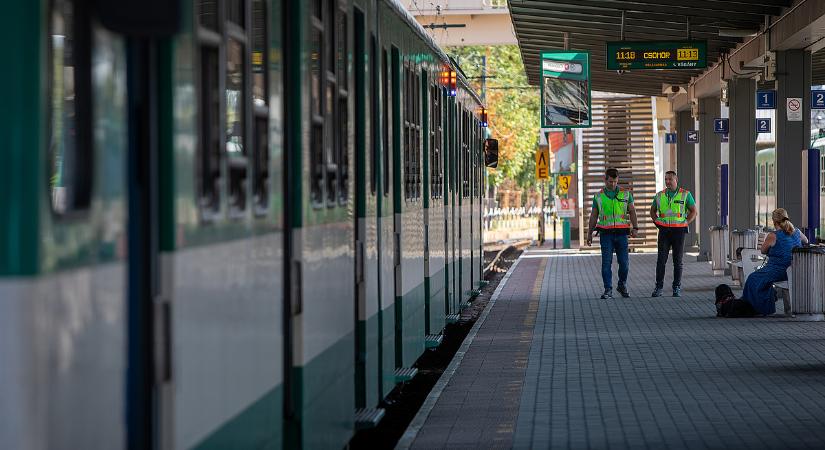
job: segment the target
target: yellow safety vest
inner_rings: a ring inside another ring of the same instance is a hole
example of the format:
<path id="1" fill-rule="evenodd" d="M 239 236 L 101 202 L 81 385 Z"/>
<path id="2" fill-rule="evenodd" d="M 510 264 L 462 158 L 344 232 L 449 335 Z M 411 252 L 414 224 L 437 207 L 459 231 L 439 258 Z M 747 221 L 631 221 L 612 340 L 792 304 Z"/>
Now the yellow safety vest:
<path id="1" fill-rule="evenodd" d="M 656 197 L 658 216 L 655 221 L 656 224 L 663 227 L 687 227 L 686 206 L 685 202 L 689 193 L 686 189 L 679 188 L 678 192 L 674 195 L 672 199 L 668 199 L 666 189 L 659 192 Z"/>
<path id="2" fill-rule="evenodd" d="M 602 189 L 596 194 L 595 199 L 598 205 L 599 213 L 597 224 L 597 228 L 606 229 L 626 229 L 631 227 L 628 212 L 628 193 L 620 188 L 613 200 Z"/>

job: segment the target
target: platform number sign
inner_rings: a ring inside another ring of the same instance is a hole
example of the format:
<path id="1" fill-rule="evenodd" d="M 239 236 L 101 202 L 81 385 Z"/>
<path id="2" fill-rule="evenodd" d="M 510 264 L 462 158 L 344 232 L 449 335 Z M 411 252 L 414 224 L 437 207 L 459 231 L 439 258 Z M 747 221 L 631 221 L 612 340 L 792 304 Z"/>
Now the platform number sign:
<path id="1" fill-rule="evenodd" d="M 776 109 L 776 90 L 758 90 L 756 94 L 757 99 L 757 109 Z"/>
<path id="2" fill-rule="evenodd" d="M 675 144 L 677 141 L 677 137 L 676 133 L 666 133 L 665 136 L 665 143 L 668 144 Z"/>
<path id="3" fill-rule="evenodd" d="M 756 133 L 771 133 L 771 118 L 756 118 Z"/>
<path id="4" fill-rule="evenodd" d="M 729 119 L 725 118 L 714 118 L 714 133 L 721 134 L 727 134 L 729 130 Z"/>
<path id="5" fill-rule="evenodd" d="M 686 134 L 686 142 L 689 143 L 698 143 L 699 141 L 699 135 L 698 131 L 694 130 L 688 130 Z"/>
<path id="6" fill-rule="evenodd" d="M 811 109 L 825 109 L 825 90 L 811 90 Z"/>

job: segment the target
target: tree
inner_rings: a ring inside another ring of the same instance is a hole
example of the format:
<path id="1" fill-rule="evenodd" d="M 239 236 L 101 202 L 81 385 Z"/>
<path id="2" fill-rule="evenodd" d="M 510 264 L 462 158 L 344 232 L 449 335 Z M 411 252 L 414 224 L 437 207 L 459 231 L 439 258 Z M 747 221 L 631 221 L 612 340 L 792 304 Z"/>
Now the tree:
<path id="1" fill-rule="evenodd" d="M 483 57 L 486 56 L 487 66 L 486 100 L 491 137 L 499 140 L 499 164 L 497 169 L 491 170 L 489 178 L 490 182 L 497 186 L 505 179 L 510 179 L 520 188 L 533 190 L 536 185 L 533 160 L 539 129 L 539 99 L 537 87 L 528 86 L 527 80 L 519 48 L 515 45 L 504 45 L 500 46 L 471 46 L 450 48 L 448 52 L 455 58 L 475 89 L 480 93 Z"/>

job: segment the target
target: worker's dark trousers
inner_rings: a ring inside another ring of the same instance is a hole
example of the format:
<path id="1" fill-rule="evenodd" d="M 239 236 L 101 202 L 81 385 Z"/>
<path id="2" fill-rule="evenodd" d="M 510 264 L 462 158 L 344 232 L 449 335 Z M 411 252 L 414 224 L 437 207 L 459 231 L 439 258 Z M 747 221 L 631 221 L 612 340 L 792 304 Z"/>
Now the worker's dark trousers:
<path id="1" fill-rule="evenodd" d="M 658 238 L 658 253 L 656 273 L 656 288 L 662 289 L 666 265 L 668 258 L 668 254 L 672 248 L 673 256 L 673 288 L 681 287 L 681 280 L 683 265 L 684 241 L 687 234 L 687 228 L 675 228 L 659 227 Z"/>

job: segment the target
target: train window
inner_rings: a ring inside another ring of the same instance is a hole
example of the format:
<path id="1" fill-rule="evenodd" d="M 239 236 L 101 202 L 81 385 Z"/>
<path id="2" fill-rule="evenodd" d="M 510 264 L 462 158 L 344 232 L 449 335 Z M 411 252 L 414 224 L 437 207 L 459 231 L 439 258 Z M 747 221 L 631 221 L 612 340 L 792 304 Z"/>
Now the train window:
<path id="1" fill-rule="evenodd" d="M 348 163 L 349 159 L 348 122 L 347 61 L 348 57 L 347 36 L 347 15 L 339 9 L 338 0 L 315 1 L 310 24 L 310 44 L 311 48 L 310 61 L 310 135 L 311 199 L 314 206 L 319 207 L 325 202 L 328 207 L 333 207 L 340 202 L 345 203 L 348 198 Z"/>
<path id="2" fill-rule="evenodd" d="M 411 78 L 409 70 L 405 70 L 404 83 L 404 137 L 403 160 L 404 188 L 405 199 L 410 200 L 410 190 L 411 192 L 410 181 L 410 121 L 411 117 L 410 104 L 411 95 L 410 90 L 410 80 Z"/>
<path id="3" fill-rule="evenodd" d="M 203 220 L 214 220 L 221 211 L 221 195 L 225 195 L 230 217 L 243 218 L 248 205 L 251 190 L 256 214 L 264 214 L 268 203 L 269 179 L 268 121 L 269 115 L 267 17 L 266 0 L 198 0 L 197 5 L 198 27 L 196 31 L 199 58 L 198 103 L 199 116 L 198 183 L 200 209 Z M 223 175 L 227 177 L 226 182 L 222 182 Z M 252 26 L 246 27 L 251 18 Z M 248 178 L 252 170 L 251 184 Z"/>
<path id="4" fill-rule="evenodd" d="M 404 152 L 404 166 L 405 200 L 414 200 L 420 197 L 419 190 L 419 148 L 420 136 L 419 111 L 418 78 L 412 68 L 405 70 L 405 83 L 404 81 L 405 95 L 404 128 L 405 133 Z"/>
<path id="5" fill-rule="evenodd" d="M 50 167 L 49 185 L 53 212 L 60 215 L 87 209 L 91 202 L 92 156 L 90 109 L 91 78 L 87 39 L 88 35 L 84 14 L 76 9 L 78 5 L 73 2 L 57 0 L 53 3 L 50 20 L 51 77 L 50 84 L 50 140 L 49 145 Z"/>
<path id="6" fill-rule="evenodd" d="M 413 118 L 415 123 L 414 144 L 414 174 L 415 198 L 420 200 L 422 188 L 422 179 L 421 175 L 422 167 L 422 153 L 421 155 L 422 147 L 421 139 L 422 127 L 422 111 L 421 113 L 422 101 L 421 88 L 422 84 L 421 77 L 416 69 L 414 81 L 414 105 L 415 109 Z"/>
<path id="7" fill-rule="evenodd" d="M 775 193 L 775 165 L 772 163 L 768 165 L 767 184 L 767 192 L 769 195 Z"/>
<path id="8" fill-rule="evenodd" d="M 268 206 L 270 182 L 269 175 L 269 150 L 268 146 L 269 134 L 268 120 L 269 116 L 268 62 L 267 41 L 267 9 L 265 0 L 252 0 L 252 56 L 251 60 L 252 70 L 252 88 L 254 127 L 254 166 L 253 191 L 256 213 L 261 214 L 265 212 Z"/>
<path id="9" fill-rule="evenodd" d="M 765 193 L 766 180 L 765 169 L 765 165 L 760 164 L 758 168 L 758 180 L 757 194 L 761 194 Z"/>
<path id="10" fill-rule="evenodd" d="M 390 117 L 392 112 L 389 107 L 391 103 L 390 98 L 389 61 L 388 52 L 384 48 L 382 56 L 382 77 L 381 75 L 383 94 L 382 98 L 383 140 L 382 144 L 383 178 L 383 193 L 385 197 L 389 194 L 391 177 L 390 170 L 390 146 L 392 130 Z"/>
<path id="11" fill-rule="evenodd" d="M 218 25 L 219 21 L 218 16 L 218 0 L 200 0 L 197 2 L 198 8 L 198 24 L 203 27 L 213 31 L 218 31 Z"/>
<path id="12" fill-rule="evenodd" d="M 324 160 L 324 110 L 322 102 L 322 92 L 324 83 L 323 56 L 324 25 L 322 21 L 323 14 L 321 1 L 315 1 L 310 27 L 310 150 L 310 198 L 314 206 L 320 205 L 323 201 L 325 165 Z"/>
<path id="13" fill-rule="evenodd" d="M 344 204 L 348 201 L 349 165 L 349 154 L 348 89 L 348 32 L 347 28 L 348 16 L 344 11 L 339 10 L 336 20 L 337 36 L 336 66 L 338 87 L 338 98 L 337 117 L 332 121 L 337 127 L 336 149 L 335 153 L 336 159 L 335 164 L 338 170 L 337 178 L 338 182 L 338 197 L 339 203 Z"/>
<path id="14" fill-rule="evenodd" d="M 241 27 L 245 27 L 245 9 L 244 11 L 245 4 L 245 0 L 227 0 L 226 17 L 228 21 L 233 23 Z"/>
<path id="15" fill-rule="evenodd" d="M 442 197 L 442 185 L 443 173 L 441 155 L 441 110 L 440 93 L 438 87 L 434 85 L 430 87 L 430 154 L 430 194 L 432 199 L 437 199 Z"/>
<path id="16" fill-rule="evenodd" d="M 225 148 L 227 157 L 229 180 L 229 204 L 231 212 L 238 213 L 246 210 L 246 192 L 247 158 L 246 143 L 244 138 L 246 122 L 245 117 L 246 96 L 245 94 L 244 45 L 231 37 L 227 43 L 226 50 L 225 113 Z"/>
<path id="17" fill-rule="evenodd" d="M 820 158 L 819 165 L 820 163 L 819 178 L 820 192 L 825 194 L 825 185 L 822 184 L 825 182 L 825 150 L 819 149 L 820 154 L 819 157 Z"/>
<path id="18" fill-rule="evenodd" d="M 380 109 L 379 96 L 378 59 L 376 36 L 372 32 L 370 42 L 370 80 L 371 84 L 370 89 L 371 102 L 370 119 L 370 137 L 371 141 L 370 158 L 370 191 L 372 195 L 376 194 L 378 178 L 378 169 L 377 164 L 380 142 L 378 138 L 379 128 L 379 113 Z"/>
<path id="19" fill-rule="evenodd" d="M 471 140 L 469 112 L 462 108 L 463 133 L 462 152 L 461 158 L 462 162 L 462 195 L 465 199 L 469 197 L 470 171 L 470 162 L 469 157 L 470 151 L 469 149 Z"/>
<path id="20" fill-rule="evenodd" d="M 206 219 L 220 210 L 221 147 L 220 140 L 220 99 L 218 95 L 220 91 L 220 81 L 219 48 L 208 45 L 202 45 L 200 52 L 200 140 L 199 144 L 200 158 L 200 205 Z"/>

